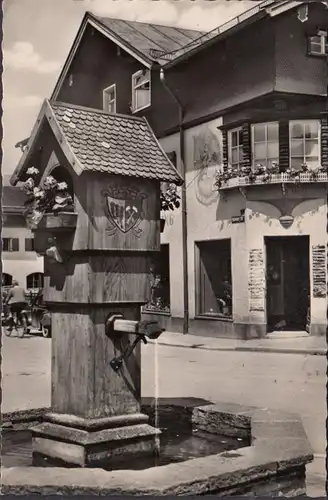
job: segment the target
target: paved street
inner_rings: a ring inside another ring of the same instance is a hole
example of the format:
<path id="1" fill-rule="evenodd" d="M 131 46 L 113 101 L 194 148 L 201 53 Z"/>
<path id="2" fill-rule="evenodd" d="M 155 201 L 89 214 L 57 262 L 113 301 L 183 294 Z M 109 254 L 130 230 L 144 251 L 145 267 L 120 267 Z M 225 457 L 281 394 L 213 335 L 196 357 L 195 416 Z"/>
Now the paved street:
<path id="1" fill-rule="evenodd" d="M 326 413 L 326 357 L 320 356 L 258 352 L 224 352 L 147 344 L 142 350 L 142 396 L 174 397 L 183 396 L 199 397 L 213 401 L 234 402 L 295 412 L 301 415 L 304 426 L 315 454 L 324 454 L 326 445 L 325 425 Z M 35 337 L 20 339 L 3 337 L 3 396 L 2 411 L 7 412 L 22 409 L 50 406 L 50 380 L 51 340 Z"/>

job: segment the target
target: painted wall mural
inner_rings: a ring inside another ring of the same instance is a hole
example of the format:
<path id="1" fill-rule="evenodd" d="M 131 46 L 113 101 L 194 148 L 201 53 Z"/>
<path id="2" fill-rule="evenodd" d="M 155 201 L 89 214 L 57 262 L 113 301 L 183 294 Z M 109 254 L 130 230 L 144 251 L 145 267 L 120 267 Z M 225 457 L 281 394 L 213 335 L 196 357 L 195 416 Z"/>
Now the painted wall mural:
<path id="1" fill-rule="evenodd" d="M 208 206 L 218 201 L 219 194 L 214 184 L 216 169 L 211 167 L 222 167 L 222 155 L 221 132 L 214 133 L 212 130 L 208 129 L 207 130 L 193 137 L 194 147 L 194 166 L 198 174 L 195 183 L 196 198 L 203 205 Z"/>

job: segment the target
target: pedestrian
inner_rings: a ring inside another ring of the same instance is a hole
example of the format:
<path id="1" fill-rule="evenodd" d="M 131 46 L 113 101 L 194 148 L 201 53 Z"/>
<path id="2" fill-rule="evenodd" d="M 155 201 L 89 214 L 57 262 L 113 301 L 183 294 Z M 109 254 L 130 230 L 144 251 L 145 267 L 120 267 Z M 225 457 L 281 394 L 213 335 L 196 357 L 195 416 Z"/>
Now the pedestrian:
<path id="1" fill-rule="evenodd" d="M 10 289 L 6 299 L 6 303 L 10 308 L 11 314 L 15 317 L 17 322 L 21 319 L 21 312 L 25 309 L 26 305 L 26 296 L 24 288 L 22 288 L 17 280 L 14 280 L 12 288 Z"/>

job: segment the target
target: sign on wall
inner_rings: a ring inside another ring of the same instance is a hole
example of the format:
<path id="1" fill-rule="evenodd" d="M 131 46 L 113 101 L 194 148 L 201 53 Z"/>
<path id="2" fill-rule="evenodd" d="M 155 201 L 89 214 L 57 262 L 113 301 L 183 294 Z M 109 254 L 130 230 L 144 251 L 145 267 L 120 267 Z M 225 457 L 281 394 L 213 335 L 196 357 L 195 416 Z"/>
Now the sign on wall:
<path id="1" fill-rule="evenodd" d="M 316 245 L 312 247 L 312 257 L 313 293 L 313 297 L 318 298 L 322 298 L 326 297 L 326 266 L 325 245 Z"/>
<path id="2" fill-rule="evenodd" d="M 264 311 L 265 294 L 264 293 L 265 282 L 264 263 L 263 251 L 260 249 L 251 249 L 249 256 L 249 280 L 250 302 L 250 311 Z"/>

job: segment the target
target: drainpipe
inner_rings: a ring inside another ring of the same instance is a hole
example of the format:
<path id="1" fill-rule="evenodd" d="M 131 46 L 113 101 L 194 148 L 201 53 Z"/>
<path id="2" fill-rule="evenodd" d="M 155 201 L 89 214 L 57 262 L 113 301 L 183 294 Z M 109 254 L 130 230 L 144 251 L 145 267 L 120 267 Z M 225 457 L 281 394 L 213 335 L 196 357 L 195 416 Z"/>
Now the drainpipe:
<path id="1" fill-rule="evenodd" d="M 181 166 L 181 173 L 183 178 L 183 182 L 181 194 L 182 224 L 182 249 L 183 257 L 182 255 L 183 275 L 183 297 L 184 309 L 183 330 L 183 334 L 187 334 L 189 329 L 189 305 L 188 282 L 188 261 L 187 238 L 187 218 L 186 195 L 186 180 L 185 157 L 185 138 L 183 126 L 184 110 L 180 101 L 176 95 L 166 83 L 164 69 L 161 67 L 160 74 L 160 79 L 164 87 L 176 103 L 179 111 L 179 139 Z"/>

